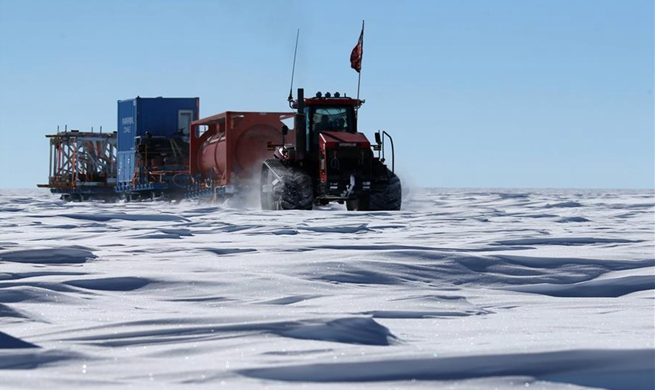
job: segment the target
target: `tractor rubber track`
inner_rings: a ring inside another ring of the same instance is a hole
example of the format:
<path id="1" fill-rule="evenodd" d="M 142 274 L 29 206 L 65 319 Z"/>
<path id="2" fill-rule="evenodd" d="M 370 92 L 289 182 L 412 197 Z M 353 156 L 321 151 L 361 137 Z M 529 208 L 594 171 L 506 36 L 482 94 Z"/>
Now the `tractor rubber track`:
<path id="1" fill-rule="evenodd" d="M 402 202 L 402 191 L 400 179 L 394 173 L 387 169 L 388 182 L 378 188 L 374 188 L 369 197 L 369 211 L 387 211 L 400 210 Z"/>
<path id="2" fill-rule="evenodd" d="M 274 178 L 270 183 L 265 183 L 271 185 L 271 208 L 275 210 L 311 210 L 313 207 L 313 184 L 310 176 L 300 170 L 285 165 L 282 161 L 275 159 L 270 159 L 263 162 L 264 167 L 269 170 Z"/>

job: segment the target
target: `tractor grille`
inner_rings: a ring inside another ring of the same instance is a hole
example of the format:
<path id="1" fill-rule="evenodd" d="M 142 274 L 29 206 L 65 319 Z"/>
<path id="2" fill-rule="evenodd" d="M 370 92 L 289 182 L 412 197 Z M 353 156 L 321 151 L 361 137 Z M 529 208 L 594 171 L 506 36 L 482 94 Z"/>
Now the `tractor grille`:
<path id="1" fill-rule="evenodd" d="M 327 151 L 326 165 L 328 177 L 333 176 L 350 177 L 353 173 L 357 176 L 370 175 L 371 171 L 372 152 L 368 149 L 353 147 L 345 147 L 343 148 L 335 148 Z"/>

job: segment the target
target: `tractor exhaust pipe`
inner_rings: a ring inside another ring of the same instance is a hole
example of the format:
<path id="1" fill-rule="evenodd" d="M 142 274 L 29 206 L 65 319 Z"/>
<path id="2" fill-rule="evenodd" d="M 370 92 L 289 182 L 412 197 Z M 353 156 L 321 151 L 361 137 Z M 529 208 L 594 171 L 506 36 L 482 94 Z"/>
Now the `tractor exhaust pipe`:
<path id="1" fill-rule="evenodd" d="M 304 113 L 304 89 L 299 88 L 297 92 L 297 113 L 295 116 L 294 123 L 296 146 L 296 160 L 301 161 L 305 159 L 307 140 L 306 121 L 306 117 Z"/>

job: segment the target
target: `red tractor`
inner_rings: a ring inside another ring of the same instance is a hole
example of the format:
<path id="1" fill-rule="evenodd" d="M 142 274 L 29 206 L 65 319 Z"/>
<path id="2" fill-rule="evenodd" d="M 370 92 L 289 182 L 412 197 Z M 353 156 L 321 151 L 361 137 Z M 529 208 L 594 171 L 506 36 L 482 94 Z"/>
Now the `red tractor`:
<path id="1" fill-rule="evenodd" d="M 304 98 L 304 89 L 298 89 L 298 99 L 290 101 L 291 107 L 297 110 L 294 121 L 295 144 L 285 144 L 284 138 L 289 128 L 283 127 L 283 143 L 275 148 L 274 158 L 263 161 L 261 176 L 261 205 L 264 210 L 312 209 L 314 204 L 323 205 L 333 202 L 346 203 L 348 210 L 399 210 L 402 202 L 401 185 L 399 178 L 384 163 L 384 146 L 381 137 L 386 135 L 391 141 L 393 155 L 393 139 L 385 132 L 376 132 L 376 144 L 372 147 L 380 153 L 375 157 L 370 142 L 357 128 L 357 111 L 364 101 L 343 96 L 338 93 L 318 93 L 312 98 Z"/>

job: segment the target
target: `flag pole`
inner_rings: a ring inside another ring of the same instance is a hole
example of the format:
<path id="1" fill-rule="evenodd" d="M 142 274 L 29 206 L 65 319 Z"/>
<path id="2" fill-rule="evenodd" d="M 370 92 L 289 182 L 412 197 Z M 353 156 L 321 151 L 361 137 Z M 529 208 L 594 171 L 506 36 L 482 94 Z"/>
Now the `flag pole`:
<path id="1" fill-rule="evenodd" d="M 362 29 L 361 36 L 362 34 L 361 45 L 361 53 L 360 64 L 360 70 L 358 73 L 358 79 L 357 96 L 357 100 L 359 100 L 360 93 L 361 75 L 361 63 L 363 60 L 363 45 L 364 25 L 364 19 L 362 22 Z"/>

